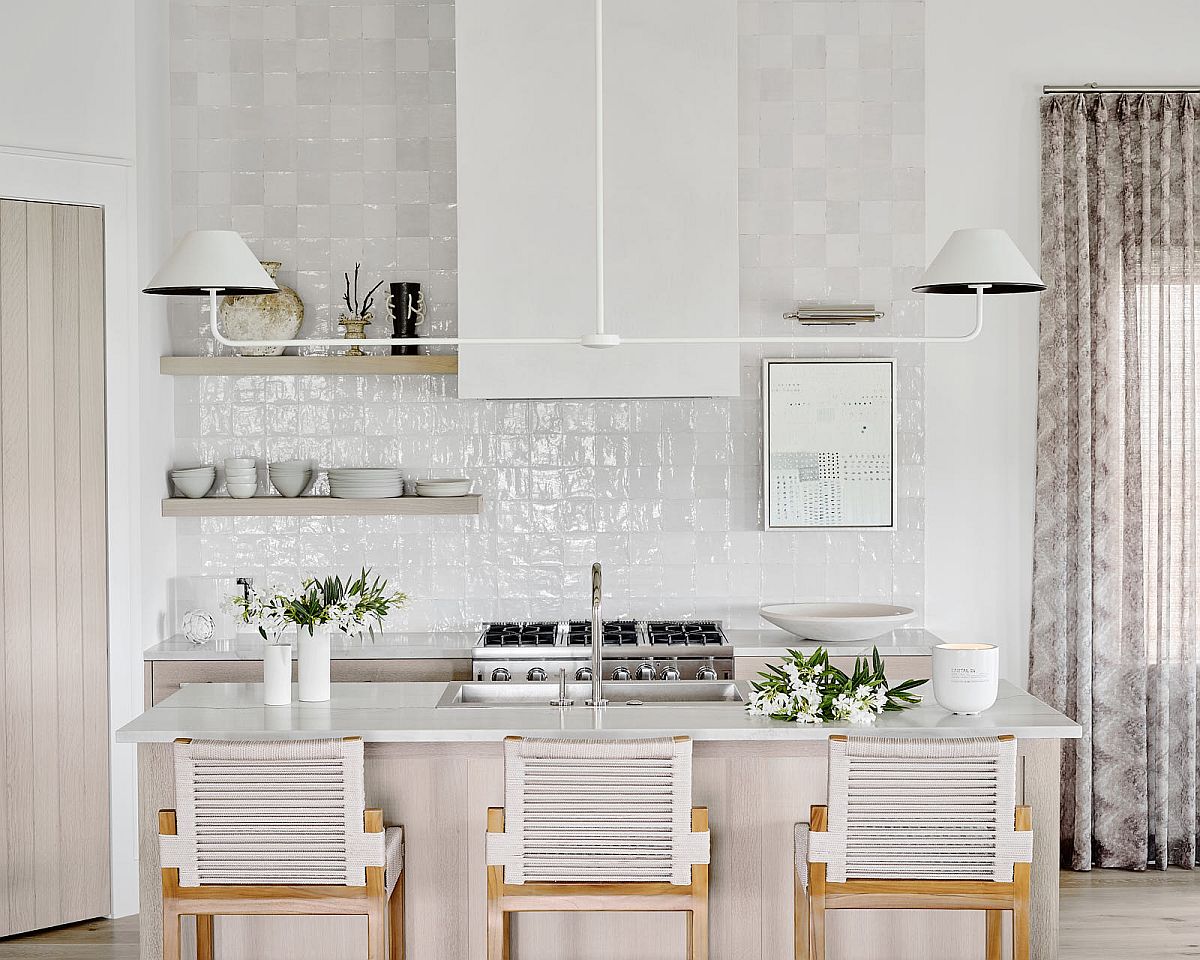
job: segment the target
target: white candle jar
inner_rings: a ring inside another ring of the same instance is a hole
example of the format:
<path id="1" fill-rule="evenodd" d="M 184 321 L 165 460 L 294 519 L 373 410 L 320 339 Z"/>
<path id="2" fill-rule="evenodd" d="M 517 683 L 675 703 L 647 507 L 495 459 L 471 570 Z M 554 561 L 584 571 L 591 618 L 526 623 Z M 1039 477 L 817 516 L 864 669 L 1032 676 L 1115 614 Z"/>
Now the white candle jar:
<path id="1" fill-rule="evenodd" d="M 934 646 L 932 652 L 933 682 L 934 696 L 939 705 L 955 714 L 976 715 L 994 705 L 998 692 L 999 650 L 996 645 L 984 643 L 942 643 Z"/>

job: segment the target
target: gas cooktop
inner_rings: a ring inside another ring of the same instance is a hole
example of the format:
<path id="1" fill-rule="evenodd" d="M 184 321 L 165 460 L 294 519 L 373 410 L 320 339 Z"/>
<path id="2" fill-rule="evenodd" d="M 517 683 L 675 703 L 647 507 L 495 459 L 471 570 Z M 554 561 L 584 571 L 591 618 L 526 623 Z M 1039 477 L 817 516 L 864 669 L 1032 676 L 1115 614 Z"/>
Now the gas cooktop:
<path id="1" fill-rule="evenodd" d="M 603 621 L 603 645 L 607 647 L 724 646 L 727 642 L 718 621 L 696 620 L 663 620 L 643 621 L 619 619 Z M 591 621 L 572 620 L 563 622 L 540 621 L 486 623 L 477 646 L 491 648 L 589 647 L 591 643 Z"/>

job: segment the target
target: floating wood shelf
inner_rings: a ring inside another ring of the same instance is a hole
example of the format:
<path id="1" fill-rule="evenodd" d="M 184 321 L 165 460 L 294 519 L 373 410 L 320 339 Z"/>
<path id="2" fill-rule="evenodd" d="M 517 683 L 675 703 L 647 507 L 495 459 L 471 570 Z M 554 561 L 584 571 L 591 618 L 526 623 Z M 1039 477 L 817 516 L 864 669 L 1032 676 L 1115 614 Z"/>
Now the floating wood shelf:
<path id="1" fill-rule="evenodd" d="M 287 356 L 265 357 L 212 356 L 160 357 L 160 373 L 175 376 L 301 375 L 391 375 L 458 374 L 458 357 L 454 354 L 421 356 L 403 356 L 375 355 L 359 357 L 333 356 Z"/>
<path id="2" fill-rule="evenodd" d="M 277 496 L 267 496 L 238 499 L 228 497 L 170 498 L 162 500 L 162 516 L 167 517 L 220 517 L 249 516 L 262 517 L 295 516 L 456 516 L 477 515 L 481 512 L 482 495 L 473 494 L 461 497 L 425 497 L 411 496 L 383 499 L 343 499 L 315 496 L 288 498 Z"/>

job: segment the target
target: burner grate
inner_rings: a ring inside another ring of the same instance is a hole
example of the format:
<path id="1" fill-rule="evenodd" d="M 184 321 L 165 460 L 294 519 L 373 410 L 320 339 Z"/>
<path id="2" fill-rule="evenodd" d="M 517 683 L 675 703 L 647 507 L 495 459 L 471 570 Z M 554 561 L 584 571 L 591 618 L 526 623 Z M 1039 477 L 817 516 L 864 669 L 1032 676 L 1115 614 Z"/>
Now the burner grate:
<path id="1" fill-rule="evenodd" d="M 720 645 L 726 642 L 718 623 L 711 621 L 649 621 L 646 625 L 648 641 L 653 645 Z"/>
<path id="2" fill-rule="evenodd" d="M 512 622 L 510 623 L 490 623 L 486 625 L 482 642 L 484 646 L 551 646 L 555 644 L 559 625 L 554 622 Z"/>
<path id="3" fill-rule="evenodd" d="M 640 639 L 636 621 L 630 620 L 603 621 L 603 645 L 625 646 L 638 644 Z M 573 646 L 591 644 L 591 622 L 579 620 L 568 621 L 566 643 Z"/>

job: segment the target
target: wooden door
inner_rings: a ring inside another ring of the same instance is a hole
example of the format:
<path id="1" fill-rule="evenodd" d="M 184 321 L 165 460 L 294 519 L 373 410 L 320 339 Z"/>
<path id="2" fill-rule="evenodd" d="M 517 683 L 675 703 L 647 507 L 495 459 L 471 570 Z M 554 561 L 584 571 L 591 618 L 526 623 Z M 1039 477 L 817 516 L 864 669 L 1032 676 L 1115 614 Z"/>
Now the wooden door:
<path id="1" fill-rule="evenodd" d="M 110 909 L 108 704 L 107 700 L 106 499 L 103 280 L 103 213 L 96 208 L 0 199 L 0 673 L 0 936 L 106 915 Z"/>

